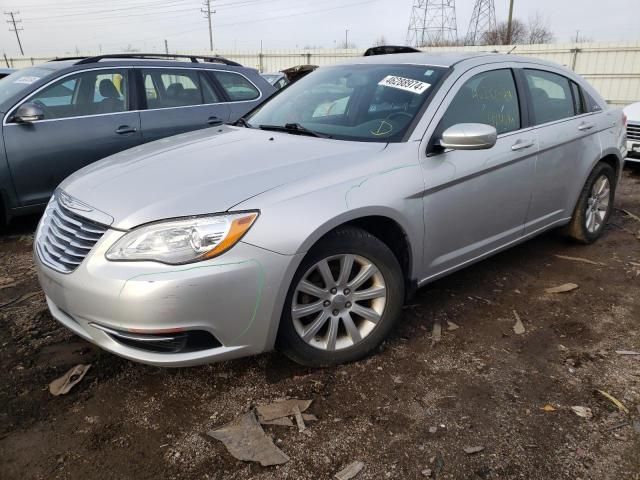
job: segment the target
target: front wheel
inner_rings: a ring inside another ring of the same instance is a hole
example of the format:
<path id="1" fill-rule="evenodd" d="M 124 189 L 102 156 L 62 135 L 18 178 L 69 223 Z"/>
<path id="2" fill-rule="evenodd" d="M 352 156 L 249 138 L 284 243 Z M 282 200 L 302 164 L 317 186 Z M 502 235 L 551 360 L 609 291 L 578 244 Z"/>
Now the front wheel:
<path id="1" fill-rule="evenodd" d="M 588 244 L 593 242 L 601 236 L 612 212 L 615 189 L 615 171 L 611 166 L 605 163 L 599 163 L 594 169 L 588 178 L 581 193 L 570 223 L 567 227 L 567 231 L 570 237 L 582 243 Z"/>
<path id="2" fill-rule="evenodd" d="M 294 361 L 307 366 L 328 366 L 357 360 L 371 353 L 385 339 L 400 315 L 404 294 L 404 280 L 398 260 L 385 244 L 364 230 L 351 227 L 344 227 L 330 233 L 311 249 L 297 270 L 287 295 L 278 335 L 278 348 Z"/>

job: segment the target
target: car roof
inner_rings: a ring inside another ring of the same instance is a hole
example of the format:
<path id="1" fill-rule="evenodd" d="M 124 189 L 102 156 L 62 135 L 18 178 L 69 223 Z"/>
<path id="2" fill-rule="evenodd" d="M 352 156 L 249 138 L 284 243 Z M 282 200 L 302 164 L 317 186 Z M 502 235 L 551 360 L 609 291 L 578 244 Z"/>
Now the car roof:
<path id="1" fill-rule="evenodd" d="M 449 68 L 459 64 L 471 65 L 478 64 L 506 62 L 524 62 L 556 67 L 556 69 L 559 65 L 539 59 L 508 54 L 503 54 L 491 52 L 444 52 L 440 53 L 424 52 L 418 53 L 408 53 L 381 55 L 364 57 L 360 57 L 356 60 L 352 59 L 343 63 L 350 64 L 409 64 L 431 66 L 439 66 Z"/>

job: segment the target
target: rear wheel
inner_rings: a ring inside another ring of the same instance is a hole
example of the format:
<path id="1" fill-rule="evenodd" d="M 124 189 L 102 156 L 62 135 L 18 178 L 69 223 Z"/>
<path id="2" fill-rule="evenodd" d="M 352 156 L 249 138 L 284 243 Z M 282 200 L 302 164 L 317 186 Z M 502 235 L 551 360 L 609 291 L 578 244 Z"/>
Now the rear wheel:
<path id="1" fill-rule="evenodd" d="M 385 244 L 364 230 L 350 227 L 344 227 L 332 232 L 320 241 L 307 255 L 298 269 L 290 286 L 282 316 L 278 337 L 278 348 L 293 360 L 301 364 L 311 366 L 328 366 L 357 360 L 369 354 L 385 339 L 400 315 L 404 293 L 404 280 L 400 266 L 395 256 Z"/>
<path id="2" fill-rule="evenodd" d="M 594 169 L 587 180 L 583 188 L 567 231 L 570 237 L 582 243 L 592 243 L 601 236 L 612 212 L 615 189 L 615 172 L 611 166 L 605 163 L 599 163 Z"/>

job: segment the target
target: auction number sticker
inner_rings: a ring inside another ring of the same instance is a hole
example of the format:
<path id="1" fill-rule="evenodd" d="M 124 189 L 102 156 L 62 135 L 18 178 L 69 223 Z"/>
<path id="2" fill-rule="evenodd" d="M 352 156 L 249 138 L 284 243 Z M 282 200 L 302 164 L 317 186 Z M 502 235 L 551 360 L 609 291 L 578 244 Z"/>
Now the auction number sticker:
<path id="1" fill-rule="evenodd" d="M 31 84 L 40 79 L 40 77 L 30 76 L 24 76 L 26 77 L 21 77 L 15 80 L 14 83 L 19 84 Z"/>
<path id="2" fill-rule="evenodd" d="M 431 84 L 408 78 L 389 75 L 387 76 L 378 83 L 378 85 L 399 89 L 417 94 L 421 94 L 429 88 L 430 88 Z"/>

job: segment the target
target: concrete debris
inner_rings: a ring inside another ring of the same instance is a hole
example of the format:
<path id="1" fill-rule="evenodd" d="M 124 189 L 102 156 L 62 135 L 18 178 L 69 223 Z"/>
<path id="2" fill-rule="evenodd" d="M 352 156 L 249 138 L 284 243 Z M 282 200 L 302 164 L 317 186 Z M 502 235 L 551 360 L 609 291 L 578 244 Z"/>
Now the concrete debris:
<path id="1" fill-rule="evenodd" d="M 291 399 L 287 400 L 280 400 L 270 404 L 257 406 L 256 408 L 259 420 L 262 423 L 284 417 L 295 416 L 295 408 L 296 406 L 301 413 L 308 409 L 312 402 L 312 400 L 306 400 Z"/>
<path id="2" fill-rule="evenodd" d="M 580 287 L 576 284 L 572 283 L 568 283 L 555 287 L 545 289 L 545 292 L 551 294 L 561 293 L 565 293 L 570 292 L 579 288 Z"/>
<path id="3" fill-rule="evenodd" d="M 590 419 L 594 416 L 590 408 L 582 406 L 572 406 L 571 408 L 574 413 L 580 417 Z"/>
<path id="4" fill-rule="evenodd" d="M 457 324 L 448 320 L 447 321 L 447 330 L 450 331 L 456 330 L 460 328 Z"/>
<path id="5" fill-rule="evenodd" d="M 232 456 L 240 460 L 245 461 L 259 462 L 263 466 L 269 466 L 283 464 L 289 461 L 289 457 L 276 446 L 273 442 L 266 434 L 258 422 L 254 411 L 250 411 L 222 427 L 208 432 L 208 435 L 222 442 Z"/>
<path id="6" fill-rule="evenodd" d="M 439 321 L 435 321 L 432 332 L 432 344 L 434 344 L 441 341 L 441 335 L 442 329 L 441 325 Z"/>
<path id="7" fill-rule="evenodd" d="M 299 432 L 302 432 L 306 430 L 306 426 L 299 408 L 296 404 L 294 407 L 294 413 L 296 422 L 298 429 Z"/>
<path id="8" fill-rule="evenodd" d="M 584 263 L 599 266 L 606 266 L 606 264 L 604 263 L 595 261 L 580 257 L 576 257 L 561 255 L 554 255 L 558 258 L 576 262 Z"/>
<path id="9" fill-rule="evenodd" d="M 514 310 L 513 309 L 514 316 L 515 314 L 516 321 L 513 327 L 514 333 L 521 335 L 525 333 L 525 328 L 522 322 L 518 313 Z"/>
<path id="10" fill-rule="evenodd" d="M 53 381 L 49 385 L 49 390 L 52 395 L 57 396 L 66 394 L 83 379 L 92 364 L 83 365 L 85 364 L 79 364 L 68 371 L 61 377 Z"/>
<path id="11" fill-rule="evenodd" d="M 264 425 L 275 425 L 292 427 L 295 425 L 294 424 L 290 417 L 280 417 L 282 418 L 278 418 L 271 420 L 261 420 L 260 423 Z"/>
<path id="12" fill-rule="evenodd" d="M 421 474 L 425 477 L 431 477 L 432 475 L 432 470 L 430 469 L 425 469 L 421 471 Z"/>
<path id="13" fill-rule="evenodd" d="M 635 351 L 623 350 L 616 350 L 615 353 L 621 355 L 629 355 L 633 356 L 640 355 L 640 352 Z"/>
<path id="14" fill-rule="evenodd" d="M 357 476 L 361 472 L 365 465 L 362 461 L 354 461 L 342 470 L 334 475 L 337 480 L 349 480 Z"/>
<path id="15" fill-rule="evenodd" d="M 464 452 L 468 454 L 475 454 L 483 451 L 486 448 L 483 446 L 467 446 L 469 447 L 464 447 Z"/>

